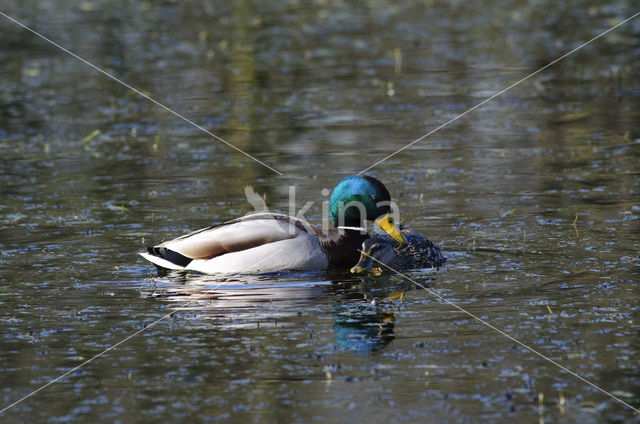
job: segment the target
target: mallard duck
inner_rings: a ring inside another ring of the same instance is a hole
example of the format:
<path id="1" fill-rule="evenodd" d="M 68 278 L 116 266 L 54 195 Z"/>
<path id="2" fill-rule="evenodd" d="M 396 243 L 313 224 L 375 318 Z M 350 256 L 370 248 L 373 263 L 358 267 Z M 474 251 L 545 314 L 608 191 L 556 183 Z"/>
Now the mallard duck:
<path id="1" fill-rule="evenodd" d="M 358 261 L 359 255 L 358 249 L 369 236 L 364 228 L 365 220 L 375 221 L 394 240 L 401 244 L 406 241 L 391 217 L 389 192 L 381 182 L 371 176 L 351 176 L 340 180 L 332 193 L 329 203 L 329 215 L 334 228 L 325 230 L 302 219 L 281 214 L 267 212 L 248 215 L 214 226 L 201 229 L 169 241 L 150 247 L 140 255 L 161 268 L 180 270 L 192 270 L 210 274 L 221 273 L 261 273 L 285 270 L 315 270 L 341 267 L 347 269 Z"/>
<path id="2" fill-rule="evenodd" d="M 358 274 L 372 268 L 381 268 L 383 272 L 391 270 L 381 265 L 380 262 L 395 270 L 405 270 L 421 268 L 438 268 L 443 265 L 446 260 L 438 246 L 429 240 L 423 235 L 410 229 L 401 227 L 400 231 L 406 240 L 406 244 L 400 244 L 385 234 L 377 234 L 363 241 L 359 262 L 351 268 L 351 273 Z"/>

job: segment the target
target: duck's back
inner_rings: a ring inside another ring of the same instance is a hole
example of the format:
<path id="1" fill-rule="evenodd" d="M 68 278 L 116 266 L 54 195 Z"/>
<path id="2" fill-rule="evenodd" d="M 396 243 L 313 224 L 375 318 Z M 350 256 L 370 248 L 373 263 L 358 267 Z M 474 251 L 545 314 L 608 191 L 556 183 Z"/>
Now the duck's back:
<path id="1" fill-rule="evenodd" d="M 162 268 L 192 270 L 208 273 L 269 272 L 287 269 L 319 269 L 326 268 L 328 264 L 327 256 L 320 250 L 317 234 L 318 228 L 293 217 L 274 213 L 260 213 L 242 217 L 216 226 L 205 228 L 149 248 L 147 253 L 140 254 Z"/>
<path id="2" fill-rule="evenodd" d="M 445 263 L 446 259 L 438 246 L 423 235 L 414 231 L 407 229 L 403 229 L 402 232 L 407 240 L 407 245 L 395 244 L 394 249 L 397 254 L 397 263 L 399 267 L 404 269 L 415 268 L 439 268 Z"/>
<path id="3" fill-rule="evenodd" d="M 357 261 L 358 253 L 357 249 L 368 235 L 357 230 L 344 228 L 333 229 L 323 232 L 321 228 L 298 218 L 280 214 L 267 212 L 249 215 L 218 225 L 198 230 L 183 236 L 148 248 L 148 252 L 140 253 L 144 258 L 163 268 L 178 270 L 193 270 L 206 273 L 247 273 L 270 272 L 284 270 L 312 270 L 351 266 Z"/>

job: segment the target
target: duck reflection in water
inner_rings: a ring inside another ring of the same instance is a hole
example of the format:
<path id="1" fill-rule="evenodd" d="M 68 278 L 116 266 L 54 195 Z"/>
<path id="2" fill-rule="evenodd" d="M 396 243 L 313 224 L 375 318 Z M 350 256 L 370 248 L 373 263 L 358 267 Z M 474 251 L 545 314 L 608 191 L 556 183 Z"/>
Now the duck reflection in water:
<path id="1" fill-rule="evenodd" d="M 371 309 L 361 303 L 342 307 L 335 307 L 333 317 L 333 328 L 335 332 L 335 340 L 337 345 L 341 348 L 357 354 L 365 355 L 380 350 L 390 343 L 395 337 L 394 331 L 395 323 L 394 311 L 386 311 L 379 308 Z"/>
<path id="2" fill-rule="evenodd" d="M 185 317 L 203 320 L 203 325 L 227 328 L 262 328 L 300 325 L 299 316 L 301 311 L 324 307 L 328 299 L 332 302 L 332 327 L 336 348 L 356 354 L 365 355 L 378 351 L 388 345 L 395 337 L 395 311 L 401 303 L 402 291 L 398 291 L 400 283 L 383 277 L 374 279 L 362 278 L 358 283 L 323 279 L 327 274 L 315 275 L 306 272 L 301 280 L 299 272 L 288 275 L 278 274 L 277 278 L 271 275 L 231 277 L 227 278 L 173 272 L 157 281 L 145 294 L 156 299 L 176 304 L 176 309 L 189 312 Z"/>

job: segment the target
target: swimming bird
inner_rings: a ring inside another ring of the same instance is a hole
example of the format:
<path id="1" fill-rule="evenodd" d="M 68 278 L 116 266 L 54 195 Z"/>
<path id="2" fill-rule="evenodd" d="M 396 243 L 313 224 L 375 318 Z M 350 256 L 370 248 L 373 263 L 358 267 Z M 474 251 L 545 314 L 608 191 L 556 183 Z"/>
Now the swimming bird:
<path id="1" fill-rule="evenodd" d="M 159 267 L 177 270 L 192 270 L 210 274 L 221 273 L 261 273 L 285 270 L 310 270 L 336 268 L 347 269 L 357 262 L 359 257 L 358 249 L 369 236 L 364 227 L 366 220 L 375 221 L 397 243 L 406 243 L 405 238 L 393 222 L 390 206 L 390 195 L 386 187 L 378 180 L 370 176 L 351 176 L 341 179 L 333 191 L 329 203 L 329 216 L 334 228 L 324 229 L 299 218 L 277 213 L 265 212 L 247 215 L 218 225 L 201 229 L 169 241 L 150 247 L 140 255 Z"/>
<path id="2" fill-rule="evenodd" d="M 380 268 L 384 271 L 395 270 L 400 271 L 421 268 L 438 268 L 444 264 L 446 260 L 438 246 L 429 240 L 423 235 L 417 232 L 401 226 L 400 231 L 406 240 L 406 244 L 400 244 L 385 234 L 377 234 L 363 241 L 361 252 L 360 261 L 350 269 L 356 275 L 372 268 Z M 388 266 L 389 268 L 384 267 L 380 262 Z"/>

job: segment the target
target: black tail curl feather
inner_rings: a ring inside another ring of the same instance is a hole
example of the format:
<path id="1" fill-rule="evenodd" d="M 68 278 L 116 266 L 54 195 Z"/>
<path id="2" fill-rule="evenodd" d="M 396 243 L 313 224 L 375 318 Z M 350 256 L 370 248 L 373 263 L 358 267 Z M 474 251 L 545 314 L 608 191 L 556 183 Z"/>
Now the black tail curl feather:
<path id="1" fill-rule="evenodd" d="M 149 254 L 159 257 L 181 267 L 186 267 L 192 260 L 192 259 L 179 253 L 165 248 L 157 247 L 148 247 L 147 250 Z"/>

